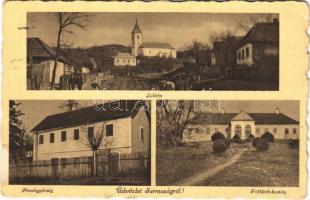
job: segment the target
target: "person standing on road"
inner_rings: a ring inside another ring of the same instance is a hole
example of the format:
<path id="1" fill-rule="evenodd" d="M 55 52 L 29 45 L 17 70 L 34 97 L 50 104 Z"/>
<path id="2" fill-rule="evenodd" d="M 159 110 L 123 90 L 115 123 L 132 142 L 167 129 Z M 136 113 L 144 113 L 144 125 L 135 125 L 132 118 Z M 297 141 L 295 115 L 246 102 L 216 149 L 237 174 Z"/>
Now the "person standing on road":
<path id="1" fill-rule="evenodd" d="M 81 90 L 82 88 L 83 83 L 83 79 L 80 73 L 77 73 L 76 79 L 77 87 L 78 85 L 78 90 Z"/>
<path id="2" fill-rule="evenodd" d="M 75 75 L 73 74 L 71 74 L 69 80 L 69 90 L 74 90 L 75 88 L 75 82 L 76 84 Z"/>

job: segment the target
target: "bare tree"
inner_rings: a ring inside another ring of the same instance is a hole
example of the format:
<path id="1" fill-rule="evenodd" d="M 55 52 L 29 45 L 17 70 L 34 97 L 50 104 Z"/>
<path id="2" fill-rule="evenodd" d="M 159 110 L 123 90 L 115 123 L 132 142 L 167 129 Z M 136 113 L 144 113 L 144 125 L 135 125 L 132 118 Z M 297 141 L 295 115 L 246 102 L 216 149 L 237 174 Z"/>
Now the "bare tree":
<path id="1" fill-rule="evenodd" d="M 65 33 L 74 34 L 72 30 L 69 28 L 76 27 L 83 29 L 86 29 L 86 25 L 85 25 L 88 20 L 88 15 L 83 14 L 78 12 L 59 12 L 55 15 L 57 20 L 58 26 L 58 31 L 56 49 L 56 54 L 54 60 L 53 75 L 52 73 L 51 89 L 55 88 L 54 87 L 57 64 L 60 55 L 61 43 L 61 38 L 63 33 Z"/>
<path id="2" fill-rule="evenodd" d="M 72 111 L 74 109 L 79 109 L 79 107 L 80 107 L 78 102 L 74 100 L 68 100 L 66 101 L 58 107 L 61 108 L 65 108 L 66 111 Z"/>
<path id="3" fill-rule="evenodd" d="M 267 14 L 262 16 L 260 15 L 254 15 L 247 18 L 244 18 L 240 20 L 237 22 L 238 26 L 239 29 L 248 32 L 254 25 L 255 24 L 259 22 L 271 22 L 276 18 L 278 18 L 278 14 Z"/>
<path id="4" fill-rule="evenodd" d="M 214 43 L 216 41 L 225 41 L 233 38 L 234 37 L 235 37 L 234 31 L 230 30 L 226 30 L 226 31 L 217 32 L 213 32 L 209 37 L 208 39 L 210 43 Z"/>
<path id="5" fill-rule="evenodd" d="M 157 126 L 159 131 L 158 138 L 158 143 L 167 144 L 167 145 L 176 146 L 182 141 L 183 137 L 183 132 L 187 125 L 191 115 L 194 108 L 194 101 L 183 101 L 181 100 L 177 101 L 173 101 L 163 100 L 158 102 L 157 109 L 157 115 L 159 115 L 159 118 Z"/>

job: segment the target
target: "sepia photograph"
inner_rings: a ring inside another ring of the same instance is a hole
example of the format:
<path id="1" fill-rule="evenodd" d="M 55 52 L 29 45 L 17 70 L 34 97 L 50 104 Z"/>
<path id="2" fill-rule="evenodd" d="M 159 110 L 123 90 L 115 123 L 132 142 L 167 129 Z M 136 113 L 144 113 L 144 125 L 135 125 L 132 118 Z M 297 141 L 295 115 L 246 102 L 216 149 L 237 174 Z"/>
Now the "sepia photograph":
<path id="1" fill-rule="evenodd" d="M 156 142 L 157 146 L 156 159 L 156 185 L 167 186 L 171 185 L 180 186 L 213 186 L 276 187 L 299 187 L 299 139 L 300 135 L 299 110 L 299 101 L 277 100 L 221 100 L 217 101 L 211 100 L 190 101 L 172 100 L 157 100 L 157 129 Z"/>
<path id="2" fill-rule="evenodd" d="M 264 91 L 279 91 L 279 14 L 273 13 L 190 13 L 164 12 L 150 13 L 118 12 L 110 13 L 98 12 L 94 13 L 82 12 L 27 12 L 27 90 L 182 90 L 200 91 L 205 90 Z"/>
<path id="3" fill-rule="evenodd" d="M 9 100 L 9 184 L 14 185 L 150 185 L 150 136 L 151 132 L 150 119 L 150 102 L 139 100 L 118 100 L 100 101 L 82 100 Z"/>

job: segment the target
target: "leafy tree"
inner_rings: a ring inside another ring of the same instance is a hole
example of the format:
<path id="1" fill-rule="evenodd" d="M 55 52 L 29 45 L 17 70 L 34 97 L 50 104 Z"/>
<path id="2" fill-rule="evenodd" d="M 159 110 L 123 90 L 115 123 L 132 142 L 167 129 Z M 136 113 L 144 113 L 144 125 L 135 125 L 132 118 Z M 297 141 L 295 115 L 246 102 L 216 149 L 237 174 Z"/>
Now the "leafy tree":
<path id="1" fill-rule="evenodd" d="M 16 159 L 21 158 L 23 152 L 23 148 L 24 138 L 25 131 L 23 127 L 23 123 L 20 119 L 21 116 L 25 114 L 18 109 L 20 103 L 16 103 L 14 100 L 10 100 L 9 103 L 9 153 L 10 159 Z"/>

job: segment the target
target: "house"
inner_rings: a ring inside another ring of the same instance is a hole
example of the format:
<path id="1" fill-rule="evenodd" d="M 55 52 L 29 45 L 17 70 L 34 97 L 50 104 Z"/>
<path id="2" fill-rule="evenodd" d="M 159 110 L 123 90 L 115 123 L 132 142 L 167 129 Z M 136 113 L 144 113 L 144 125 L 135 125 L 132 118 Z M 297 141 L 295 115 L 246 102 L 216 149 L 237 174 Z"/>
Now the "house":
<path id="1" fill-rule="evenodd" d="M 211 65 L 213 66 L 217 66 L 230 67 L 236 64 L 236 57 L 235 52 L 237 48 L 237 46 L 241 38 L 242 37 L 231 37 L 227 39 L 222 41 L 215 41 L 213 44 L 213 46 L 211 54 Z"/>
<path id="2" fill-rule="evenodd" d="M 39 82 L 41 83 L 39 87 L 42 88 L 48 87 L 52 80 L 55 56 L 56 56 L 56 51 L 45 43 L 39 38 L 33 37 L 35 38 L 27 38 L 27 79 L 36 78 L 35 82 Z M 57 63 L 55 78 L 55 84 L 59 84 L 60 78 L 64 73 L 66 64 L 68 60 L 62 56 L 60 56 Z M 33 87 L 30 89 L 39 89 Z"/>
<path id="3" fill-rule="evenodd" d="M 246 65 L 250 66 L 254 64 L 262 62 L 266 62 L 266 59 L 272 62 L 278 62 L 279 52 L 279 23 L 278 19 L 274 19 L 274 21 L 272 22 L 256 23 L 242 39 L 241 39 L 236 52 L 237 60 L 237 64 L 242 65 Z"/>
<path id="4" fill-rule="evenodd" d="M 109 149 L 114 155 L 128 154 L 138 152 L 149 152 L 150 148 L 150 116 L 145 101 L 129 100 L 124 100 L 120 101 L 115 101 L 71 111 L 48 116 L 36 125 L 32 130 L 34 139 L 33 152 L 33 160 L 49 160 L 57 158 L 92 157 L 92 151 L 88 141 L 89 138 L 97 138 L 102 134 L 103 138 L 99 150 L 105 150 Z"/>
<path id="5" fill-rule="evenodd" d="M 138 23 L 137 19 L 134 27 L 131 33 L 132 43 L 132 55 L 135 56 L 154 57 L 171 58 L 176 59 L 177 55 L 176 50 L 173 46 L 166 42 L 144 42 L 142 32 L 138 24 Z"/>
<path id="6" fill-rule="evenodd" d="M 114 66 L 136 66 L 137 62 L 136 57 L 128 53 L 125 53 L 117 52 L 117 54 L 113 57 L 114 61 Z"/>
<path id="7" fill-rule="evenodd" d="M 200 113 L 196 115 L 193 119 L 191 119 L 187 127 L 183 133 L 183 139 L 185 142 L 190 141 L 207 141 L 211 140 L 212 134 L 216 132 L 220 132 L 224 134 L 228 138 L 232 138 L 236 135 L 239 135 L 241 139 L 245 139 L 251 135 L 258 137 L 265 133 L 265 132 L 269 132 L 274 135 L 275 139 L 299 139 L 299 122 L 295 120 L 280 112 L 280 108 L 277 108 L 274 113 L 247 113 L 243 111 L 239 113 Z"/>

